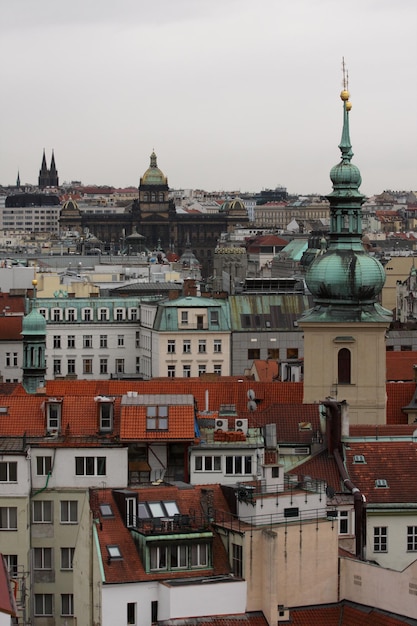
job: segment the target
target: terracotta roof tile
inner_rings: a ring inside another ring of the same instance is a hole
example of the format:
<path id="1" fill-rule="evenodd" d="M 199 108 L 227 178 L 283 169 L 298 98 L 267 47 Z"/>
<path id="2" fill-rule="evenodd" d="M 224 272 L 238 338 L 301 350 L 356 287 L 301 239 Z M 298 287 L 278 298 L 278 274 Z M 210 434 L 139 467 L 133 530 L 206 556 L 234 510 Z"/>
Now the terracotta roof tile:
<path id="1" fill-rule="evenodd" d="M 414 381 L 414 365 L 417 365 L 417 351 L 388 351 L 386 354 L 386 362 L 387 366 L 386 377 L 387 381 Z"/>
<path id="2" fill-rule="evenodd" d="M 401 626 L 405 621 L 399 616 L 395 616 L 379 610 L 377 608 L 355 605 L 346 601 L 337 605 L 331 606 L 321 606 L 297 609 L 290 610 L 291 624 L 295 626 Z"/>
<path id="3" fill-rule="evenodd" d="M 379 440 L 371 442 L 367 441 L 362 442 L 350 441 L 346 453 L 346 467 L 352 481 L 366 497 L 368 503 L 403 503 L 410 502 L 410 493 L 417 493 L 417 475 L 415 471 L 417 464 L 417 446 L 415 441 L 383 441 Z M 379 479 L 386 479 L 388 487 L 377 487 L 375 481 Z M 365 462 L 355 462 L 354 456 L 363 455 Z"/>
<path id="4" fill-rule="evenodd" d="M 327 449 L 319 454 L 309 458 L 303 463 L 292 469 L 287 473 L 298 475 L 311 476 L 313 479 L 326 481 L 327 485 L 333 488 L 337 492 L 341 492 L 342 490 L 341 478 L 334 458 L 329 458 Z"/>
<path id="5" fill-rule="evenodd" d="M 179 572 L 159 572 L 146 573 L 130 532 L 124 523 L 114 497 L 114 492 L 109 489 L 90 490 L 90 504 L 94 518 L 97 522 L 96 527 L 105 576 L 106 583 L 117 583 L 153 580 L 166 580 L 199 576 L 228 574 L 230 570 L 227 554 L 220 537 L 214 532 L 213 545 L 213 568 L 209 570 L 190 570 Z M 218 510 L 229 511 L 228 507 L 219 485 L 189 486 L 185 489 L 161 484 L 153 487 L 141 487 L 128 491 L 137 493 L 140 502 L 166 501 L 175 501 L 181 514 L 186 515 L 195 515 L 196 510 L 201 512 L 202 492 L 210 490 L 213 496 L 213 506 Z M 107 545 L 118 545 L 123 559 L 109 559 Z M 114 517 L 102 517 L 100 510 L 100 504 L 110 504 Z"/>

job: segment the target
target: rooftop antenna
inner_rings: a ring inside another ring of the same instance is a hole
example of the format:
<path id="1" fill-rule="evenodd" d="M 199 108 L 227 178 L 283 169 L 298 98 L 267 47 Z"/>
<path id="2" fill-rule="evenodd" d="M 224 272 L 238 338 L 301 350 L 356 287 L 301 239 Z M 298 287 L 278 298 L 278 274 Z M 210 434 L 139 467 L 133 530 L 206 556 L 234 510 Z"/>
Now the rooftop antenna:
<path id="1" fill-rule="evenodd" d="M 342 57 L 342 62 L 343 82 L 343 89 L 346 91 L 348 91 L 349 87 L 348 71 L 346 67 L 344 57 Z"/>

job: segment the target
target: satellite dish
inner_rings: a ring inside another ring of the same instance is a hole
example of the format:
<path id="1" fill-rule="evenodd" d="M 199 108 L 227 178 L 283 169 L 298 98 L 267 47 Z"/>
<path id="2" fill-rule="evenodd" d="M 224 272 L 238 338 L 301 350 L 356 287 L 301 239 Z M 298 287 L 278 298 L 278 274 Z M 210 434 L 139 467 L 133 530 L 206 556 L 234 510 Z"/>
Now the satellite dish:
<path id="1" fill-rule="evenodd" d="M 252 401 L 255 400 L 255 393 L 253 389 L 249 389 L 247 392 L 247 396 L 248 400 Z"/>
<path id="2" fill-rule="evenodd" d="M 327 486 L 326 489 L 326 494 L 329 498 L 333 498 L 335 494 L 335 490 L 330 486 Z"/>
<path id="3" fill-rule="evenodd" d="M 255 411 L 257 409 L 257 405 L 255 401 L 253 400 L 249 400 L 247 404 L 247 407 L 248 411 Z"/>

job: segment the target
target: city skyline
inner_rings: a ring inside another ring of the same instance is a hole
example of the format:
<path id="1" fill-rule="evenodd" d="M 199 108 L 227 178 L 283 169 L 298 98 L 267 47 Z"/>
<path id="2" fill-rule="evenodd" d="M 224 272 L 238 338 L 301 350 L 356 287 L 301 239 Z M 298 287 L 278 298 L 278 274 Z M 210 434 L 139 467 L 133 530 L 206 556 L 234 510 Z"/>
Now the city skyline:
<path id="1" fill-rule="evenodd" d="M 385 190 L 415 190 L 417 127 L 412 106 L 417 94 L 414 76 L 417 54 L 414 32 L 417 8 L 413 0 L 402 0 L 398 3 L 353 0 L 347 7 L 327 0 L 294 0 L 253 2 L 249 0 L 177 1 L 158 0 L 152 4 L 123 0 L 116 5 L 108 0 L 61 2 L 58 7 L 49 0 L 35 4 L 26 0 L 3 7 L 0 47 L 8 63 L 1 68 L 4 87 L 0 183 L 6 185 L 14 184 L 19 170 L 21 183 L 36 184 L 44 148 L 48 164 L 54 149 L 60 182 L 80 179 L 83 184 L 108 184 L 116 187 L 137 186 L 154 149 L 171 188 L 198 188 L 210 191 L 235 190 L 244 193 L 283 185 L 290 194 L 327 194 L 332 190 L 328 171 L 340 160 L 336 140 L 340 138 L 342 73 L 341 62 L 345 56 L 352 102 L 351 135 L 355 162 L 363 177 L 361 192 L 369 196 Z"/>

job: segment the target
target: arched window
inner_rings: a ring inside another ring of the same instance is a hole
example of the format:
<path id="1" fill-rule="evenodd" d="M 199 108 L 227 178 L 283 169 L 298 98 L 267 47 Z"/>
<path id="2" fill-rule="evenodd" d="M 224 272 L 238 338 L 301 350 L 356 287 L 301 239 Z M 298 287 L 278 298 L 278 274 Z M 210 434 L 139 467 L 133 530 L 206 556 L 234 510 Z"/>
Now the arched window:
<path id="1" fill-rule="evenodd" d="M 350 350 L 346 348 L 341 348 L 338 353 L 338 384 L 351 384 L 351 354 Z"/>
<path id="2" fill-rule="evenodd" d="M 143 195 L 143 200 L 144 202 L 148 202 L 149 197 L 148 192 L 144 192 Z"/>
<path id="3" fill-rule="evenodd" d="M 164 201 L 164 194 L 163 192 L 159 192 L 159 201 L 162 202 Z"/>
<path id="4" fill-rule="evenodd" d="M 155 192 L 151 192 L 151 202 L 155 202 L 156 200 L 156 196 Z"/>

